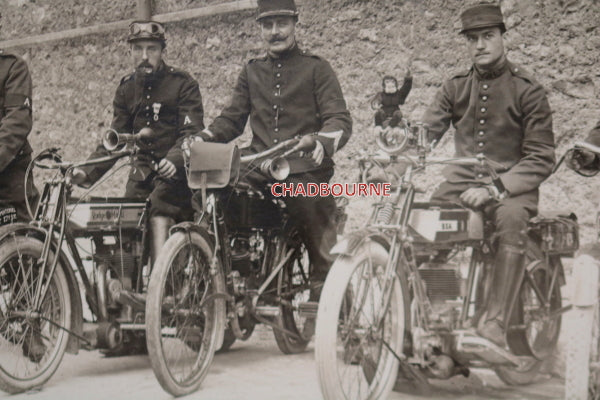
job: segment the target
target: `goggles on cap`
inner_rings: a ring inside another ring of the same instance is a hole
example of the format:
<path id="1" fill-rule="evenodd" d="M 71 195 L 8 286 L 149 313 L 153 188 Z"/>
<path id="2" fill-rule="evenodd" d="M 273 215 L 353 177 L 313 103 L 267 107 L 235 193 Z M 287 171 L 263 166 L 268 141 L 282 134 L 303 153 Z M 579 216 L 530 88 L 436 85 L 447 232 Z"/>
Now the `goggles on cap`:
<path id="1" fill-rule="evenodd" d="M 156 22 L 151 21 L 149 22 L 134 22 L 130 24 L 129 29 L 128 41 L 139 39 L 148 39 L 165 40 L 164 33 L 165 35 L 165 30 L 163 26 Z"/>

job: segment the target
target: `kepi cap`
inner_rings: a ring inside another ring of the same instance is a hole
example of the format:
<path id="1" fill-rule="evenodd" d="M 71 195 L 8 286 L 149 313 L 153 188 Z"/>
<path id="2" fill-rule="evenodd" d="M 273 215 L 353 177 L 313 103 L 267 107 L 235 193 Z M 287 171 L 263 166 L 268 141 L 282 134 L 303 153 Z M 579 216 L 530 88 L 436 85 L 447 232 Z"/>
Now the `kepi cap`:
<path id="1" fill-rule="evenodd" d="M 287 16 L 298 17 L 298 12 L 294 0 L 257 0 L 258 8 L 258 13 L 256 19 L 258 21 L 264 18 L 274 16 Z"/>
<path id="2" fill-rule="evenodd" d="M 502 33 L 506 32 L 506 28 L 503 20 L 503 16 L 500 7 L 494 4 L 482 3 L 468 8 L 461 13 L 462 28 L 459 34 L 462 34 L 469 30 L 496 26 L 500 28 Z"/>

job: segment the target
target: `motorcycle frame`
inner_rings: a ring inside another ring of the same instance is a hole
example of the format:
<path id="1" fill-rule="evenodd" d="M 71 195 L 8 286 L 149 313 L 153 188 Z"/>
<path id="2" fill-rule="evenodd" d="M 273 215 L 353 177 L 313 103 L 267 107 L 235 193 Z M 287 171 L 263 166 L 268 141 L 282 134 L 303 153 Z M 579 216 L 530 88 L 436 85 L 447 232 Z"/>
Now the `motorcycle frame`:
<path id="1" fill-rule="evenodd" d="M 199 192 L 202 197 L 202 210 L 195 223 L 195 227 L 210 226 L 207 230 L 208 236 L 212 238 L 214 245 L 214 250 L 211 263 L 215 265 L 214 260 L 219 260 L 222 267 L 228 291 L 225 295 L 229 310 L 235 310 L 236 300 L 232 294 L 234 291 L 228 278 L 232 271 L 232 258 L 229 243 L 229 234 L 224 215 L 224 210 L 221 208 L 217 193 L 213 191 L 208 192 L 204 188 Z M 266 242 L 265 251 L 262 259 L 260 275 L 263 279 L 259 288 L 247 294 L 250 298 L 252 307 L 249 311 L 254 319 L 273 328 L 284 332 L 293 337 L 298 337 L 297 334 L 282 327 L 270 320 L 259 315 L 255 312 L 258 300 L 272 283 L 282 269 L 294 254 L 294 250 L 290 249 L 277 265 L 273 266 L 273 262 L 277 257 L 283 243 L 280 239 L 276 244 Z M 237 317 L 227 318 L 231 323 L 232 331 L 237 338 L 244 339 L 244 335 L 239 326 Z M 269 237 L 284 237 L 289 222 L 284 218 L 284 225 L 275 231 L 279 233 Z"/>

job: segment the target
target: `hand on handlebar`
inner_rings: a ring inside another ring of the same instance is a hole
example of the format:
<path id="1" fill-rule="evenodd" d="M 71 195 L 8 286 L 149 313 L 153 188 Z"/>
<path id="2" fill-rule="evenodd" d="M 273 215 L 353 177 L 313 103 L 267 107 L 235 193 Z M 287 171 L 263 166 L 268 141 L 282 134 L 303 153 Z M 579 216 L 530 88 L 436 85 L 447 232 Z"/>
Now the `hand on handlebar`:
<path id="1" fill-rule="evenodd" d="M 181 148 L 183 152 L 185 160 L 189 159 L 191 152 L 191 148 L 194 142 L 202 142 L 204 141 L 202 137 L 197 135 L 193 135 L 185 138 L 182 143 Z"/>
<path id="2" fill-rule="evenodd" d="M 316 140 L 315 141 L 315 145 L 314 149 L 311 154 L 311 157 L 316 164 L 319 165 L 322 163 L 325 154 L 323 145 L 320 141 Z"/>
<path id="3" fill-rule="evenodd" d="M 77 186 L 81 186 L 85 183 L 88 178 L 87 174 L 81 169 L 79 168 L 74 168 L 71 173 L 71 182 Z"/>
<path id="4" fill-rule="evenodd" d="M 568 153 L 565 160 L 568 167 L 569 168 L 575 171 L 577 171 L 592 165 L 596 159 L 595 153 L 586 149 L 577 148 L 572 151 Z"/>

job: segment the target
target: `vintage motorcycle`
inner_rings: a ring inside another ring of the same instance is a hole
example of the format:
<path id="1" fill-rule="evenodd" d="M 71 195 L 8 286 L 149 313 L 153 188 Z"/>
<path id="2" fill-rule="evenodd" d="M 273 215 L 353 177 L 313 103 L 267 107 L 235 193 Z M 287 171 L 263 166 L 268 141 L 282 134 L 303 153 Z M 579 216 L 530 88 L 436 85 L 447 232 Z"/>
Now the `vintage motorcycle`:
<path id="1" fill-rule="evenodd" d="M 122 135 L 110 130 L 105 137 L 105 147 L 111 150 L 121 149 L 105 157 L 81 162 L 62 161 L 57 148 L 47 149 L 34 158 L 30 166 L 47 170 L 41 198 L 30 224 L 19 223 L 3 226 L 0 230 L 0 389 L 10 393 L 18 393 L 43 385 L 56 371 L 66 351 L 75 354 L 82 348 L 118 352 L 124 347 L 145 347 L 144 303 L 140 304 L 136 295 L 145 291 L 149 272 L 149 248 L 148 203 L 124 198 L 90 197 L 72 198 L 72 173 L 74 168 L 128 157 L 132 160 L 143 154 L 138 145 L 152 139 L 144 135 Z M 92 315 L 92 321 L 84 321 L 81 291 Z"/>
<path id="2" fill-rule="evenodd" d="M 565 399 L 572 400 L 600 400 L 600 335 L 599 290 L 600 249 L 598 240 L 582 251 L 573 262 L 572 319 L 577 328 L 570 331 L 567 346 L 565 382 Z M 600 148 L 589 143 L 581 142 L 574 145 L 561 160 L 562 161 L 568 153 L 573 152 L 573 157 L 577 158 L 577 151 L 586 150 L 600 156 Z M 592 177 L 597 175 L 599 170 L 595 168 L 574 171 L 585 177 Z"/>
<path id="3" fill-rule="evenodd" d="M 266 188 L 247 179 L 238 179 L 239 171 L 243 174 L 256 169 L 280 181 L 289 174 L 288 155 L 314 147 L 314 139 L 311 135 L 287 140 L 264 152 L 241 157 L 234 144 L 202 143 L 192 146 L 188 174 L 188 184 L 194 191 L 194 201 L 197 214 L 195 221 L 175 225 L 156 262 L 150 279 L 146 309 L 148 350 L 155 375 L 164 389 L 175 397 L 196 391 L 207 373 L 216 350 L 226 348 L 236 339 L 247 340 L 258 322 L 271 326 L 279 349 L 287 355 L 304 351 L 313 333 L 305 322 L 309 314 L 316 315 L 317 302 L 308 302 L 311 287 L 308 255 L 295 227 L 291 224 L 283 201 L 274 197 Z M 341 207 L 338 215 L 344 215 Z"/>
<path id="4" fill-rule="evenodd" d="M 512 301 L 506 331 L 507 349 L 473 334 L 490 286 L 493 267 L 496 247 L 492 235 L 493 229 L 480 212 L 445 203 L 417 202 L 414 196 L 421 191 L 414 184 L 414 173 L 432 164 L 478 165 L 487 169 L 500 193 L 505 191 L 495 172 L 496 164 L 482 155 L 468 158 L 438 158 L 430 156 L 427 127 L 417 123 L 390 142 L 384 141 L 381 154 L 364 163 L 364 169 L 380 165 L 398 164 L 396 171 L 402 171 L 402 180 L 394 185 L 394 193 L 374 204 L 372 214 L 366 227 L 346 236 L 331 250 L 338 256 L 327 277 L 319 303 L 315 340 L 315 354 L 321 391 L 325 399 L 385 399 L 392 389 L 428 392 L 428 378 L 447 379 L 458 374 L 468 375 L 470 367 L 492 368 L 504 382 L 514 385 L 530 383 L 554 349 L 559 335 L 562 309 L 560 288 L 565 280 L 560 257 L 572 254 L 578 247 L 578 229 L 574 217 L 535 217 L 530 221 L 526 265 L 518 293 Z M 377 173 L 363 173 L 372 178 Z"/>

